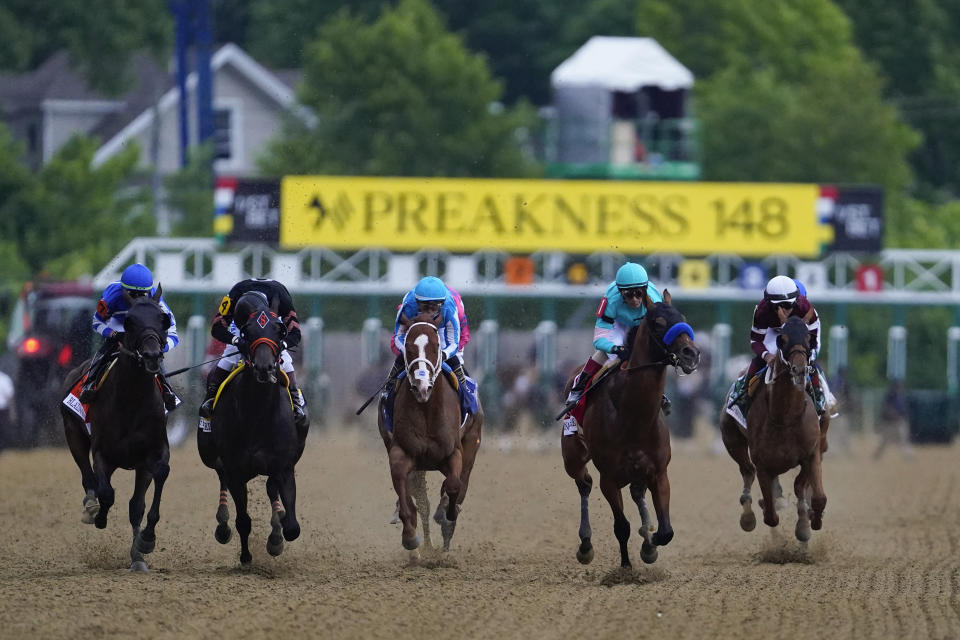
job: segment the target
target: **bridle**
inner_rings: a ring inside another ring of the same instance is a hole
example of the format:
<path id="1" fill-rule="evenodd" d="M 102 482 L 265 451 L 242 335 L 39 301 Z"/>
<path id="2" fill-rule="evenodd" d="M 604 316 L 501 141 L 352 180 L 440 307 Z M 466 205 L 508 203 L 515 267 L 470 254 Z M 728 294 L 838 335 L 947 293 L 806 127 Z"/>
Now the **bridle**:
<path id="1" fill-rule="evenodd" d="M 439 375 L 442 365 L 442 352 L 439 348 L 439 330 L 434 324 L 427 322 L 416 322 L 409 326 L 407 332 L 407 340 L 411 329 L 415 327 L 421 325 L 429 327 L 437 334 L 437 358 L 435 362 L 430 360 L 424 356 L 420 356 L 412 360 L 408 360 L 407 355 L 407 349 L 404 350 L 404 356 L 405 366 L 408 376 L 413 376 L 414 374 L 410 367 L 421 362 L 431 371 L 429 380 L 431 388 Z"/>
<path id="2" fill-rule="evenodd" d="M 278 364 L 283 350 L 279 342 L 272 338 L 264 336 L 260 336 L 250 342 L 247 349 L 247 353 L 241 355 L 246 363 L 252 366 L 254 354 L 259 346 L 266 345 L 271 351 L 274 367 Z M 271 311 L 260 309 L 251 314 L 240 330 L 241 336 L 246 335 L 247 329 L 251 322 L 256 322 L 261 329 L 265 329 L 267 325 L 273 322 L 279 323 L 281 336 L 278 339 L 282 341 L 286 334 L 286 328 L 275 314 Z M 265 318 L 265 320 L 261 325 L 261 318 Z"/>
<path id="3" fill-rule="evenodd" d="M 661 353 L 660 359 L 654 361 L 631 366 L 628 367 L 626 361 L 622 367 L 625 370 L 632 370 L 649 367 L 666 366 L 673 366 L 678 375 L 686 375 L 680 366 L 679 356 L 669 348 L 681 334 L 686 333 L 693 339 L 693 329 L 685 322 L 678 322 L 669 327 L 661 338 L 653 328 L 652 314 L 647 314 L 645 321 L 650 339 Z"/>
<path id="4" fill-rule="evenodd" d="M 806 376 L 813 373 L 813 367 L 809 363 L 810 350 L 804 344 L 795 344 L 789 347 L 785 357 L 784 350 L 778 346 L 777 353 L 777 359 L 783 363 L 784 367 L 777 367 L 777 371 L 773 371 L 773 367 L 769 367 L 765 382 L 771 383 L 783 374 L 788 372 L 791 377 L 794 384 L 799 386 L 804 384 Z M 802 353 L 807 364 L 801 367 L 799 367 L 790 362 L 788 358 L 797 352 Z"/>

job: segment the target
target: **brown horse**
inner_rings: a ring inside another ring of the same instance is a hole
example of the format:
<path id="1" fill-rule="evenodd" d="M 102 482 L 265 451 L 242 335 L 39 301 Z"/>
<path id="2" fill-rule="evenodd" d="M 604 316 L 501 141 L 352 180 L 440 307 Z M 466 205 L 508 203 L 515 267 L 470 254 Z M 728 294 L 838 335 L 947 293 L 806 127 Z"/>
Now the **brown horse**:
<path id="1" fill-rule="evenodd" d="M 741 529 L 751 532 L 757 524 L 752 508 L 751 490 L 754 478 L 758 480 L 763 497 L 761 503 L 765 524 L 774 528 L 780 523 L 775 506 L 775 491 L 779 475 L 795 467 L 801 466 L 794 483 L 798 506 L 798 520 L 795 533 L 798 540 L 805 542 L 810 538 L 811 528 L 819 531 L 827 498 L 824 492 L 821 474 L 821 460 L 824 438 L 813 402 L 805 390 L 809 368 L 809 332 L 801 318 L 792 317 L 777 331 L 777 356 L 766 371 L 764 383 L 758 390 L 747 415 L 746 434 L 735 420 L 724 410 L 721 419 L 722 439 L 731 457 L 738 463 L 743 480 L 743 491 L 739 500 L 743 510 L 740 519 Z"/>
<path id="2" fill-rule="evenodd" d="M 644 539 L 640 557 L 649 564 L 657 559 L 657 546 L 669 544 L 674 534 L 669 517 L 670 487 L 666 469 L 671 457 L 669 432 L 660 410 L 668 365 L 679 366 L 686 374 L 694 371 L 699 364 L 700 350 L 694 343 L 693 332 L 680 312 L 672 306 L 670 292 L 664 291 L 663 302 L 653 304 L 645 294 L 646 316 L 633 335 L 628 356 L 618 371 L 593 390 L 589 390 L 581 432 L 561 438 L 561 445 L 565 470 L 575 481 L 581 496 L 580 544 L 576 558 L 586 565 L 593 557 L 588 507 L 588 499 L 593 481 L 585 465 L 591 458 L 600 474 L 600 487 L 612 510 L 614 518 L 614 531 L 620 545 L 621 567 L 631 567 L 627 545 L 630 534 L 630 524 L 624 514 L 621 489 L 629 484 L 631 496 L 639 508 L 642 524 L 640 532 Z M 651 522 L 645 499 L 647 489 L 651 492 L 659 528 L 651 535 Z M 565 392 L 569 391 L 573 381 L 572 376 Z"/>
<path id="3" fill-rule="evenodd" d="M 421 538 L 416 532 L 417 507 L 414 503 L 414 496 L 421 506 L 425 535 L 428 535 L 426 513 L 429 508 L 426 498 L 424 472 L 428 470 L 440 470 L 445 476 L 435 520 L 441 525 L 445 551 L 449 546 L 480 443 L 483 419 L 482 409 L 475 415 L 469 417 L 461 430 L 461 417 L 458 393 L 449 382 L 443 380 L 442 364 L 443 354 L 440 348 L 437 323 L 431 314 L 421 314 L 410 320 L 405 339 L 404 354 L 406 373 L 397 386 L 394 409 L 393 432 L 387 432 L 383 420 L 384 411 L 378 412 L 380 432 L 387 450 L 393 484 L 399 499 L 399 518 L 403 525 L 402 544 L 408 551 L 420 547 Z"/>

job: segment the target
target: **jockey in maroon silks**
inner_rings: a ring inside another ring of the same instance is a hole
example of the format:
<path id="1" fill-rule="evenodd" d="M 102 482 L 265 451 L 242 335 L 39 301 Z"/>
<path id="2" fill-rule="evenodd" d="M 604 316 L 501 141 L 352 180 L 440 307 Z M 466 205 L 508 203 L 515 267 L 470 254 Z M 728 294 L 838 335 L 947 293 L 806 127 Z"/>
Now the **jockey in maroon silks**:
<path id="1" fill-rule="evenodd" d="M 791 315 L 801 318 L 807 326 L 810 334 L 810 343 L 809 362 L 812 366 L 811 382 L 816 392 L 823 396 L 824 390 L 819 371 L 815 363 L 820 347 L 820 320 L 816 310 L 806 297 L 801 293 L 795 280 L 783 275 L 778 275 L 769 280 L 764 289 L 764 297 L 755 307 L 750 335 L 751 348 L 755 355 L 749 366 L 746 377 L 747 382 L 761 369 L 771 363 L 777 357 L 776 332 L 772 329 L 779 329 Z M 818 413 L 822 412 L 819 403 L 818 408 Z"/>

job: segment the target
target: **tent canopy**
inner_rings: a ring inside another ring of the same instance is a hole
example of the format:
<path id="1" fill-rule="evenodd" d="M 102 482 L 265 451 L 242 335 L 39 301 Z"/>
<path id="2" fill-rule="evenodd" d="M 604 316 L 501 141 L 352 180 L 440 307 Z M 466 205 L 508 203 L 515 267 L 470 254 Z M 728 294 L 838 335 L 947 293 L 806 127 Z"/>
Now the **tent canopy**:
<path id="1" fill-rule="evenodd" d="M 689 89 L 694 83 L 694 77 L 691 71 L 669 54 L 656 40 L 649 38 L 594 36 L 551 73 L 551 81 L 554 88 L 598 87 L 613 91 L 634 92 L 643 87 L 657 87 L 666 90 Z"/>

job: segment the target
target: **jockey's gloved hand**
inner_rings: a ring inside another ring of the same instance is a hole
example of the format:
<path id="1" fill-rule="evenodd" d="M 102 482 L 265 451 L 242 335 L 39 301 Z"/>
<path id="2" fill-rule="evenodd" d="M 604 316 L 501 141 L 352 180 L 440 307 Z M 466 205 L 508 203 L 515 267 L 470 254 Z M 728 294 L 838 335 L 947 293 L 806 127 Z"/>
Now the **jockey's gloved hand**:
<path id="1" fill-rule="evenodd" d="M 621 357 L 625 354 L 627 350 L 625 346 L 621 345 L 613 346 L 611 353 L 617 356 Z"/>
<path id="2" fill-rule="evenodd" d="M 288 349 L 288 345 L 286 341 L 285 340 L 281 340 L 280 346 L 281 344 L 281 350 L 286 350 Z"/>
<path id="3" fill-rule="evenodd" d="M 248 342 L 239 336 L 234 336 L 231 340 L 231 344 L 236 347 L 241 353 L 245 353 L 248 349 L 249 345 Z"/>

